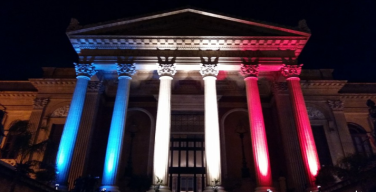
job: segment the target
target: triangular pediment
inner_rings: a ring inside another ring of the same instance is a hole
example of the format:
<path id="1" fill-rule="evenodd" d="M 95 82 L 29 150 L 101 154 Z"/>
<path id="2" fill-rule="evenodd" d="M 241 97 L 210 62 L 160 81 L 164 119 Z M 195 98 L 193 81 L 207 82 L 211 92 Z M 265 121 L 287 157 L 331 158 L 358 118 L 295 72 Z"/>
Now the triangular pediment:
<path id="1" fill-rule="evenodd" d="M 201 11 L 194 9 L 184 9 L 180 10 L 131 19 L 120 20 L 103 24 L 99 24 L 90 26 L 86 26 L 80 29 L 76 29 L 68 32 L 69 35 L 124 35 L 161 36 L 311 36 L 308 32 L 263 23 L 240 19 L 212 13 Z"/>

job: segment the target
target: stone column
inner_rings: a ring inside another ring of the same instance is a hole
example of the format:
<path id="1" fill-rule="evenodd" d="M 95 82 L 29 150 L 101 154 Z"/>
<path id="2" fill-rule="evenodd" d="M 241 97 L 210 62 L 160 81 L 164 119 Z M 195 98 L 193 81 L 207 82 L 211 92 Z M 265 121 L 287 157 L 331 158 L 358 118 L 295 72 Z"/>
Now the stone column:
<path id="1" fill-rule="evenodd" d="M 205 106 L 205 148 L 206 170 L 206 187 L 205 191 L 212 191 L 213 186 L 217 187 L 218 190 L 223 191 L 223 189 L 221 186 L 222 182 L 221 173 L 221 166 L 220 143 L 219 126 L 218 113 L 216 85 L 216 77 L 219 71 L 217 66 L 218 58 L 213 62 L 209 59 L 206 63 L 202 57 L 201 71 L 200 72 L 203 77 L 204 82 Z"/>
<path id="2" fill-rule="evenodd" d="M 74 182 L 78 177 L 86 175 L 86 170 L 87 164 L 91 143 L 92 135 L 94 131 L 95 123 L 97 119 L 97 113 L 100 99 L 100 95 L 102 92 L 102 81 L 90 81 L 88 85 L 82 117 L 81 120 L 80 126 L 77 137 L 79 138 L 76 143 L 72 161 L 72 164 L 68 180 L 69 184 L 69 189 L 72 189 L 74 186 Z"/>
<path id="3" fill-rule="evenodd" d="M 299 145 L 299 141 L 297 136 L 297 132 L 295 128 L 295 123 L 293 118 L 293 113 L 289 96 L 288 91 L 288 87 L 286 82 L 275 82 L 273 85 L 273 91 L 275 99 L 277 112 L 278 112 L 279 123 L 281 131 L 281 137 L 283 144 L 283 149 L 286 156 L 287 183 L 290 188 L 294 188 L 298 191 L 304 191 L 306 181 L 306 177 Z"/>
<path id="4" fill-rule="evenodd" d="M 248 107 L 248 111 L 250 127 L 250 136 L 252 144 L 252 148 L 254 160 L 255 172 L 257 182 L 255 192 L 264 192 L 272 188 L 272 182 L 271 171 L 266 133 L 265 128 L 263 115 L 260 98 L 259 90 L 257 82 L 258 80 L 257 76 L 259 72 L 258 65 L 242 64 L 240 73 L 245 77 L 246 90 Z"/>
<path id="5" fill-rule="evenodd" d="M 108 138 L 106 154 L 104 167 L 102 179 L 102 184 L 101 188 L 102 190 L 106 189 L 106 191 L 117 192 L 119 191 L 117 184 L 117 177 L 118 173 L 119 163 L 121 156 L 126 120 L 127 109 L 128 107 L 129 92 L 131 80 L 131 76 L 135 73 L 135 68 L 134 64 L 118 64 L 117 69 L 119 82 L 118 85 L 112 118 L 110 130 Z"/>
<path id="6" fill-rule="evenodd" d="M 171 121 L 171 84 L 173 77 L 176 72 L 176 67 L 174 63 L 175 59 L 168 61 L 167 57 L 165 61 L 159 60 L 158 70 L 157 70 L 160 77 L 160 83 L 158 100 L 156 125 L 155 136 L 154 152 L 153 165 L 153 185 L 155 186 L 159 186 L 159 191 L 163 192 L 170 191 L 168 184 L 168 165 L 170 137 Z M 155 190 L 152 185 L 151 191 Z"/>
<path id="7" fill-rule="evenodd" d="M 75 89 L 73 95 L 68 114 L 60 142 L 56 160 L 57 174 L 57 183 L 59 190 L 66 191 L 67 187 L 68 176 L 72 158 L 75 144 L 79 127 L 84 104 L 86 93 L 87 86 L 90 79 L 96 72 L 91 64 L 75 64 L 75 68 L 77 76 L 77 80 Z"/>
<path id="8" fill-rule="evenodd" d="M 300 146 L 301 153 L 308 181 L 307 180 L 308 191 L 317 191 L 317 188 L 315 184 L 315 177 L 317 174 L 320 167 L 318 156 L 314 139 L 304 99 L 300 83 L 300 78 L 298 77 L 300 74 L 302 65 L 286 65 L 281 68 L 281 73 L 286 79 L 289 90 L 292 107 Z"/>
<path id="9" fill-rule="evenodd" d="M 348 154 L 353 154 L 355 151 L 351 135 L 348 128 L 347 121 L 345 115 L 343 111 L 344 107 L 343 101 L 339 100 L 328 100 L 328 104 L 332 111 L 337 129 L 338 136 L 341 144 L 341 147 L 343 151 L 342 157 L 346 156 Z"/>

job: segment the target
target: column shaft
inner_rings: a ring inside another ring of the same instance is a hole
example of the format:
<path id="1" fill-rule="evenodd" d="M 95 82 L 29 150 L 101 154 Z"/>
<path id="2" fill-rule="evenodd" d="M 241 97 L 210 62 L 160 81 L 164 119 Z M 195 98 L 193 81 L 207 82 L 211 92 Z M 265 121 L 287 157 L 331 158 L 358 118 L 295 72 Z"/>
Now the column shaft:
<path id="1" fill-rule="evenodd" d="M 252 144 L 253 153 L 254 161 L 257 183 L 257 188 L 271 188 L 272 184 L 271 170 L 270 165 L 268 148 L 266 135 L 264 121 L 261 104 L 258 86 L 257 83 L 258 77 L 248 77 L 245 78 L 247 98 L 249 119 L 250 125 L 250 133 Z"/>
<path id="2" fill-rule="evenodd" d="M 315 143 L 310 123 L 302 91 L 300 84 L 300 78 L 296 77 L 287 77 L 287 82 L 289 89 L 290 95 L 297 131 L 298 136 L 302 155 L 308 180 L 308 185 L 310 189 L 316 189 L 315 182 L 315 176 L 317 175 L 319 167 L 320 167 L 317 152 Z"/>
<path id="3" fill-rule="evenodd" d="M 170 136 L 171 120 L 171 83 L 173 78 L 169 76 L 161 76 L 160 79 L 159 95 L 158 100 L 157 118 L 156 123 L 155 141 L 154 150 L 154 168 L 153 183 L 156 184 L 156 179 L 162 180 L 160 191 L 164 189 L 168 190 L 168 176 L 168 164 Z"/>
<path id="4" fill-rule="evenodd" d="M 219 130 L 217 98 L 216 85 L 216 77 L 212 76 L 204 76 L 205 92 L 205 148 L 206 168 L 207 172 L 206 173 L 207 182 L 207 186 L 212 185 L 215 180 L 217 180 L 222 184 L 221 177 L 221 168 L 220 145 L 220 140 Z"/>
<path id="5" fill-rule="evenodd" d="M 64 128 L 61 138 L 56 160 L 56 164 L 58 173 L 57 178 L 57 183 L 61 185 L 63 190 L 67 183 L 68 176 L 71 162 L 75 144 L 80 123 L 82 113 L 85 99 L 87 85 L 90 78 L 86 76 L 78 76 L 76 85 L 68 114 Z"/>
<path id="6" fill-rule="evenodd" d="M 126 116 L 128 104 L 129 93 L 131 77 L 125 76 L 120 76 L 117 91 L 114 107 L 111 124 L 108 140 L 105 161 L 103 174 L 102 181 L 102 190 L 104 187 L 108 191 L 118 191 L 118 187 L 116 185 L 116 181 L 118 172 L 119 164 L 122 149 L 126 120 Z"/>
<path id="7" fill-rule="evenodd" d="M 290 188 L 294 188 L 298 191 L 304 191 L 306 181 L 306 177 L 299 145 L 299 141 L 297 136 L 297 132 L 295 128 L 295 123 L 293 118 L 293 113 L 288 93 L 287 92 L 287 85 L 279 83 L 278 85 L 276 82 L 274 89 L 274 94 L 278 113 L 279 121 L 280 126 L 284 152 L 286 156 L 287 178 L 287 183 Z"/>
<path id="8" fill-rule="evenodd" d="M 76 143 L 74 152 L 72 160 L 72 165 L 70 170 L 70 174 L 68 179 L 69 185 L 69 189 L 72 189 L 74 186 L 74 182 L 77 178 L 81 176 L 85 176 L 86 172 L 88 158 L 91 147 L 90 147 L 96 119 L 100 97 L 100 91 L 99 91 L 101 84 L 100 82 L 91 81 L 89 83 L 89 87 L 87 91 L 81 122 L 77 137 L 79 138 Z M 90 83 L 94 84 L 99 86 L 98 89 L 90 89 Z"/>

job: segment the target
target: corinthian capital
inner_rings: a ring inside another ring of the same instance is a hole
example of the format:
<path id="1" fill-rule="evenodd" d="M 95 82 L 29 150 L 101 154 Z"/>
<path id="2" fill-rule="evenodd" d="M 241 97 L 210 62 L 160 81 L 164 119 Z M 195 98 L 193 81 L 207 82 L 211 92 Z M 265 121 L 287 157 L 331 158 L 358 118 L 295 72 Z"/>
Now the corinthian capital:
<path id="1" fill-rule="evenodd" d="M 35 98 L 33 102 L 33 108 L 36 109 L 43 109 L 47 104 L 49 100 L 48 98 Z"/>
<path id="2" fill-rule="evenodd" d="M 159 75 L 162 76 L 171 76 L 175 75 L 176 71 L 175 61 L 176 57 L 172 57 L 171 61 L 170 59 L 169 61 L 169 57 L 166 56 L 164 61 L 163 59 L 162 61 L 161 57 L 158 56 L 158 66 L 157 70 Z"/>
<path id="3" fill-rule="evenodd" d="M 251 65 L 241 64 L 240 73 L 242 76 L 247 77 L 257 77 L 259 73 L 259 65 Z"/>
<path id="4" fill-rule="evenodd" d="M 304 65 L 302 64 L 298 65 L 284 65 L 281 69 L 281 73 L 284 77 L 288 78 L 289 77 L 296 77 L 300 75 L 302 66 Z"/>
<path id="5" fill-rule="evenodd" d="M 136 73 L 135 65 L 132 63 L 128 63 L 130 64 L 117 64 L 117 72 L 120 78 L 120 76 L 128 76 L 130 77 Z"/>
<path id="6" fill-rule="evenodd" d="M 97 72 L 95 69 L 95 67 L 91 64 L 80 64 L 74 63 L 76 72 L 77 77 L 78 76 L 85 76 L 90 78 L 91 77 Z"/>
<path id="7" fill-rule="evenodd" d="M 206 60 L 202 57 L 201 58 L 201 62 L 202 62 L 200 70 L 200 74 L 204 77 L 209 76 L 217 76 L 219 72 L 218 65 L 218 60 L 219 58 L 217 57 L 212 61 L 211 57 L 207 57 L 209 58 Z"/>
<path id="8" fill-rule="evenodd" d="M 328 104 L 331 109 L 334 110 L 343 110 L 344 106 L 344 105 L 343 101 L 339 100 L 328 100 Z"/>
<path id="9" fill-rule="evenodd" d="M 259 73 L 259 60 L 257 57 L 253 62 L 251 57 L 249 57 L 247 61 L 245 58 L 242 58 L 242 62 L 240 70 L 240 74 L 245 77 L 257 77 Z"/>

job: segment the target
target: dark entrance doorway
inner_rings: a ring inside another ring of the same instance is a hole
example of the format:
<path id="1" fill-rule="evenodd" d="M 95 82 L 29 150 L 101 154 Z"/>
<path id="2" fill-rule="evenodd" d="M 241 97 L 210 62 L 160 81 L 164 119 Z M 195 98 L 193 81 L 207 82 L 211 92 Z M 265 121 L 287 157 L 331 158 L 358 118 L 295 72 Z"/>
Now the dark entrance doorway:
<path id="1" fill-rule="evenodd" d="M 206 174 L 204 155 L 204 134 L 175 134 L 171 135 L 170 146 L 169 171 L 170 189 L 174 192 L 201 192 L 205 185 L 205 172 Z"/>

